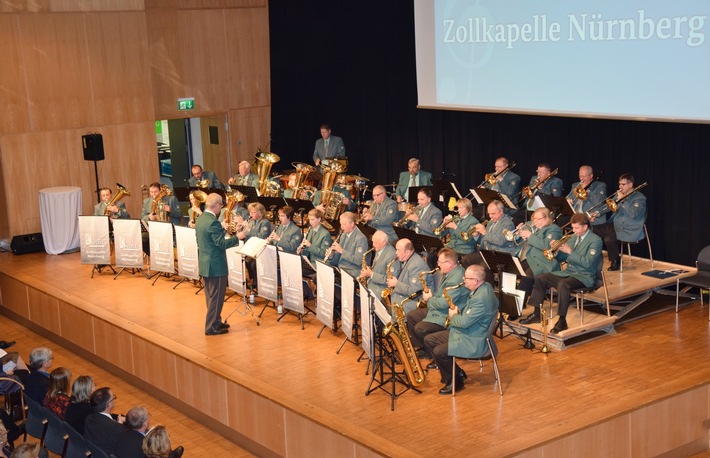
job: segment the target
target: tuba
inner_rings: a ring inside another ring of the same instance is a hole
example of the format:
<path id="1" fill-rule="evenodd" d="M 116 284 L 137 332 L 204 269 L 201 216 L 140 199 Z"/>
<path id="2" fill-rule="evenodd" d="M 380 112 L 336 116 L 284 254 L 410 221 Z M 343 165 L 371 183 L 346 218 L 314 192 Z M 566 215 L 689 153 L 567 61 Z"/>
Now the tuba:
<path id="1" fill-rule="evenodd" d="M 450 291 L 457 289 L 464 286 L 464 281 L 456 285 L 443 288 L 443 296 L 449 306 L 449 309 L 452 310 L 456 308 L 455 304 L 449 294 L 449 290 Z M 444 329 L 447 329 L 450 323 L 450 316 L 447 316 L 444 325 Z"/>
<path id="2" fill-rule="evenodd" d="M 196 190 L 192 192 L 193 196 L 198 205 L 198 206 L 206 201 L 207 195 L 204 191 L 198 190 Z M 194 224 L 197 216 L 197 215 L 193 208 L 193 211 L 190 216 L 190 223 Z"/>
<path id="3" fill-rule="evenodd" d="M 554 242 L 550 244 L 550 248 L 546 250 L 543 250 L 543 254 L 547 260 L 552 261 L 555 257 L 560 247 L 566 243 L 573 234 L 572 232 L 567 232 L 561 239 Z"/>
<path id="4" fill-rule="evenodd" d="M 109 206 L 114 205 L 122 199 L 123 197 L 131 195 L 129 191 L 123 186 L 119 183 L 116 183 L 117 191 L 106 205 L 106 208 L 104 212 L 104 215 L 108 216 L 110 212 L 108 209 Z"/>
<path id="5" fill-rule="evenodd" d="M 391 304 L 391 309 L 393 312 L 397 327 L 395 328 L 394 322 L 390 322 L 383 328 L 382 333 L 383 337 L 389 338 L 399 355 L 410 383 L 414 386 L 420 386 L 424 381 L 426 375 L 418 358 L 407 329 L 405 320 L 403 304 L 417 296 L 420 292 L 415 292 L 398 303 Z M 390 307 L 390 291 L 386 288 L 382 294 L 384 305 Z"/>
<path id="6" fill-rule="evenodd" d="M 338 218 L 344 209 L 342 204 L 343 194 L 333 191 L 339 175 L 346 171 L 347 166 L 341 162 L 329 159 L 326 159 L 321 162 L 321 166 L 323 173 L 323 177 L 321 191 L 321 202 L 325 209 L 324 219 L 333 220 Z"/>
<path id="7" fill-rule="evenodd" d="M 271 197 L 277 197 L 280 192 L 277 185 L 269 180 L 270 172 L 273 164 L 280 161 L 280 157 L 274 153 L 258 151 L 255 157 L 255 161 L 253 166 L 258 176 L 258 190 L 260 196 Z"/>
<path id="8" fill-rule="evenodd" d="M 162 184 L 159 192 L 153 200 L 151 206 L 151 214 L 156 214 L 156 220 L 161 221 L 167 221 L 167 213 L 164 208 L 166 204 L 161 200 L 166 196 L 172 195 L 172 191 L 166 184 Z"/>

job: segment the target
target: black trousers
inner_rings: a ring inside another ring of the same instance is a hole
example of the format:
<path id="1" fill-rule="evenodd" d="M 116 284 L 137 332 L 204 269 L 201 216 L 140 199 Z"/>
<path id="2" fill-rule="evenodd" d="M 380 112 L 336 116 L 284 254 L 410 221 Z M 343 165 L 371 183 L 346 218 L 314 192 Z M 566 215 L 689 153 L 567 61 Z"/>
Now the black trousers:
<path id="1" fill-rule="evenodd" d="M 539 313 L 539 308 L 542 304 L 546 293 L 549 288 L 553 287 L 558 290 L 558 298 L 559 302 L 558 311 L 559 318 L 566 318 L 567 312 L 571 297 L 572 290 L 584 287 L 583 282 L 571 277 L 562 277 L 549 273 L 544 273 L 536 276 L 532 294 L 530 300 L 535 308 L 535 313 Z"/>

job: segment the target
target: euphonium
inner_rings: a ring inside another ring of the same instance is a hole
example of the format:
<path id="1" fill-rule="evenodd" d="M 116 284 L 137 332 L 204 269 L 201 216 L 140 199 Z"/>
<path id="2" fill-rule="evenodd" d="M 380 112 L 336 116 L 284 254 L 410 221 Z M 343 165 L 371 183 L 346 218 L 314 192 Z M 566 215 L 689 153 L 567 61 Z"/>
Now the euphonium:
<path id="1" fill-rule="evenodd" d="M 573 234 L 572 232 L 567 232 L 561 239 L 554 242 L 550 244 L 550 248 L 546 250 L 543 250 L 543 254 L 547 260 L 552 261 L 555 257 L 560 247 L 566 243 Z"/>
<path id="2" fill-rule="evenodd" d="M 205 189 L 210 187 L 210 180 L 208 179 L 201 179 L 203 180 L 198 180 L 195 185 L 198 188 Z"/>
<path id="3" fill-rule="evenodd" d="M 624 200 L 641 189 L 645 187 L 649 183 L 645 182 L 638 186 L 639 187 L 634 188 L 627 194 L 622 197 L 617 198 L 613 196 L 618 196 L 618 191 L 608 198 L 607 198 L 605 202 L 610 211 L 614 213 L 618 211 L 619 204 Z"/>
<path id="4" fill-rule="evenodd" d="M 434 235 L 439 236 L 447 229 L 446 226 L 452 221 L 457 224 L 461 219 L 460 215 L 456 215 L 451 218 L 447 217 L 445 217 L 440 226 L 436 227 L 433 231 Z"/>
<path id="5" fill-rule="evenodd" d="M 383 336 L 390 339 L 399 355 L 408 378 L 413 386 L 418 386 L 423 383 L 426 375 L 418 358 L 410 337 L 408 331 L 405 319 L 403 304 L 417 296 L 419 292 L 412 294 L 399 303 L 391 304 L 391 308 L 397 325 L 397 329 L 395 329 L 394 322 L 390 322 L 384 327 L 382 332 Z M 384 305 L 390 308 L 390 296 L 389 290 L 385 289 L 382 294 L 382 298 L 385 303 Z"/>
<path id="6" fill-rule="evenodd" d="M 367 262 L 366 258 L 369 253 L 374 251 L 376 249 L 373 247 L 366 251 L 362 256 L 362 262 L 361 266 L 362 270 L 364 270 L 368 268 Z M 357 280 L 362 286 L 366 288 L 368 283 L 369 277 L 358 276 Z"/>
<path id="7" fill-rule="evenodd" d="M 423 271 L 419 273 L 419 279 L 422 286 L 422 291 L 425 293 L 430 293 L 430 289 L 426 282 L 426 275 L 431 275 L 438 271 L 440 267 L 436 267 L 435 269 L 428 271 Z M 420 299 L 417 304 L 417 308 L 423 308 L 427 306 L 427 302 L 422 299 Z"/>
<path id="8" fill-rule="evenodd" d="M 192 194 L 198 206 L 206 201 L 207 195 L 204 191 L 198 190 L 194 190 Z M 193 210 L 190 216 L 190 223 L 194 224 L 197 216 L 197 213 Z"/>
<path id="9" fill-rule="evenodd" d="M 472 236 L 476 233 L 477 233 L 476 226 L 477 225 L 473 225 L 472 227 L 467 230 L 460 233 L 462 239 L 467 242 L 470 238 Z M 480 223 L 484 228 L 488 225 L 489 221 L 490 220 L 486 220 Z"/>
<path id="10" fill-rule="evenodd" d="M 327 264 L 330 260 L 331 257 L 333 253 L 333 245 L 330 245 L 326 250 L 324 257 L 323 262 Z M 339 243 L 339 241 L 343 233 L 343 230 L 341 229 L 332 244 Z"/>
<path id="11" fill-rule="evenodd" d="M 162 200 L 165 196 L 172 195 L 172 191 L 166 184 L 162 184 L 159 192 L 153 200 L 151 206 L 151 214 L 156 214 L 156 220 L 161 221 L 167 221 L 167 215 L 164 208 L 165 204 Z"/>
<path id="12" fill-rule="evenodd" d="M 129 191 L 119 183 L 116 183 L 117 191 L 106 205 L 105 213 L 103 214 L 109 216 L 110 212 L 107 207 L 114 205 L 122 199 L 123 197 L 131 195 Z"/>
<path id="13" fill-rule="evenodd" d="M 456 285 L 443 288 L 443 296 L 449 306 L 449 309 L 452 310 L 456 308 L 452 298 L 450 297 L 449 292 L 450 291 L 457 289 L 464 286 L 464 281 Z M 450 323 L 450 316 L 447 316 L 444 325 L 444 329 L 447 329 Z"/>

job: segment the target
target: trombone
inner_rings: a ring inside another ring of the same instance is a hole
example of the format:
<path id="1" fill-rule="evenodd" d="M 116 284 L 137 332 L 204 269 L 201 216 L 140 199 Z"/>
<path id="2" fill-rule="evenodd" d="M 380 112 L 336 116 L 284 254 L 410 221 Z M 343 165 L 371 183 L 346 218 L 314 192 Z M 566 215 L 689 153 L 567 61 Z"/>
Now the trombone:
<path id="1" fill-rule="evenodd" d="M 533 186 L 526 186 L 522 189 L 521 194 L 522 196 L 521 200 L 528 199 L 532 199 L 536 193 L 544 184 L 544 183 L 557 174 L 559 169 L 557 168 L 549 174 L 547 177 L 541 180 L 537 179 Z"/>
<path id="2" fill-rule="evenodd" d="M 594 177 L 592 181 L 585 186 L 578 185 L 574 190 L 574 194 L 577 200 L 583 201 L 587 199 L 588 195 L 588 188 L 596 181 L 600 179 L 604 172 L 603 169 L 599 174 L 599 175 Z"/>
<path id="3" fill-rule="evenodd" d="M 514 161 L 509 163 L 507 167 L 502 170 L 498 172 L 493 173 L 485 174 L 484 179 L 478 187 L 483 187 L 487 182 L 490 186 L 494 186 L 496 184 L 498 176 L 499 176 L 515 167 L 518 164 Z"/>
<path id="4" fill-rule="evenodd" d="M 627 194 L 622 197 L 618 197 L 618 190 L 604 201 L 611 212 L 616 213 L 618 210 L 620 204 L 627 198 L 641 189 L 647 186 L 649 183 L 645 182 L 633 189 Z"/>

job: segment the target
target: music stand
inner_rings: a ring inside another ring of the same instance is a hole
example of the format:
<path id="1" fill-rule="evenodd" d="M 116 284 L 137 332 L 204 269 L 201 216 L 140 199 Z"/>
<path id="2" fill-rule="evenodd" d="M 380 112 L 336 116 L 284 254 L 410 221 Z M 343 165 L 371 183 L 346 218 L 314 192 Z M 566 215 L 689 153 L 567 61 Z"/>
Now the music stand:
<path id="1" fill-rule="evenodd" d="M 278 215 L 277 214 L 277 210 L 282 207 L 287 203 L 283 197 L 258 197 L 257 202 L 261 203 L 267 211 L 272 211 L 274 219 L 270 221 L 276 220 Z"/>
<path id="2" fill-rule="evenodd" d="M 429 187 L 431 188 L 431 186 L 417 186 L 415 187 L 410 187 L 409 186 L 407 198 L 408 196 L 407 202 L 411 202 L 416 203 L 418 200 L 418 193 L 421 189 Z M 434 196 L 432 196 L 432 201 L 434 201 Z"/>
<path id="3" fill-rule="evenodd" d="M 509 316 L 517 317 L 517 306 L 515 302 L 515 296 L 504 292 L 502 288 L 502 273 L 507 272 L 512 274 L 524 276 L 525 274 L 519 260 L 509 253 L 489 250 L 481 250 L 480 253 L 489 268 L 494 274 L 498 273 L 499 283 L 498 291 L 499 301 L 499 314 L 497 328 L 500 333 L 499 338 L 504 338 L 503 329 L 503 325 L 507 326 L 511 332 L 526 343 L 526 349 L 528 344 L 527 339 L 508 323 L 503 313 L 508 313 Z"/>
<path id="4" fill-rule="evenodd" d="M 357 224 L 358 229 L 365 235 L 368 240 L 370 247 L 372 246 L 372 238 L 373 234 L 378 230 L 375 228 L 365 224 Z"/>
<path id="5" fill-rule="evenodd" d="M 473 189 L 470 189 L 470 191 L 476 200 L 479 204 L 487 206 L 490 202 L 494 200 L 498 200 L 502 202 L 507 209 L 506 212 L 509 210 L 517 210 L 516 205 L 505 195 L 497 191 L 481 187 Z"/>
<path id="6" fill-rule="evenodd" d="M 234 191 L 238 191 L 245 196 L 245 202 L 257 202 L 258 194 L 257 189 L 251 186 L 235 185 L 230 185 L 230 189 Z"/>
<path id="7" fill-rule="evenodd" d="M 259 317 L 256 316 L 251 303 L 247 299 L 246 264 L 245 259 L 247 255 L 239 252 L 239 256 L 241 260 L 242 270 L 242 284 L 243 292 L 242 296 L 243 310 L 239 310 L 240 305 L 239 302 L 224 320 L 225 325 L 233 313 L 238 312 L 242 316 L 246 316 L 249 312 L 255 320 L 257 326 L 260 326 Z M 225 304 L 232 296 L 238 294 L 235 292 L 225 299 Z"/>
<path id="8" fill-rule="evenodd" d="M 433 253 L 439 250 L 444 246 L 442 242 L 439 238 L 417 233 L 413 230 L 401 227 L 393 226 L 393 228 L 399 240 L 405 238 L 411 240 L 415 248 L 415 252 L 421 253 L 422 252 L 428 252 Z"/>
<path id="9" fill-rule="evenodd" d="M 286 204 L 294 209 L 294 214 L 307 215 L 314 207 L 312 201 L 302 199 L 284 198 Z M 302 221 L 301 228 L 308 226 L 308 219 L 302 217 Z"/>
<path id="10" fill-rule="evenodd" d="M 575 212 L 574 208 L 570 204 L 566 197 L 561 197 L 546 195 L 539 195 L 545 207 L 549 209 L 552 214 L 554 214 L 553 219 L 556 219 L 560 216 L 566 216 L 571 217 Z"/>
<path id="11" fill-rule="evenodd" d="M 437 194 L 437 197 L 441 197 L 440 202 L 448 209 L 447 203 L 450 197 L 455 197 L 457 200 L 463 198 L 453 182 L 442 179 L 432 179 L 433 187 L 433 194 Z M 432 195 L 432 201 L 434 198 Z"/>

